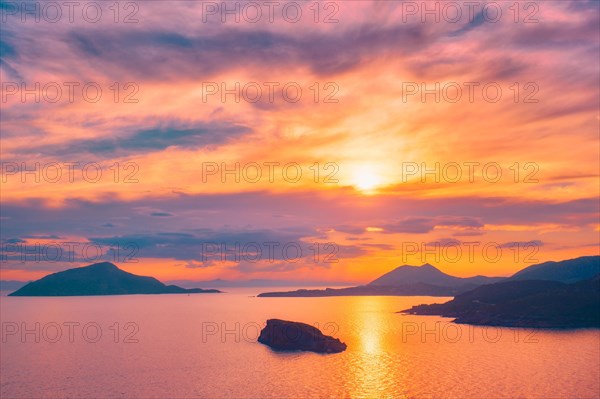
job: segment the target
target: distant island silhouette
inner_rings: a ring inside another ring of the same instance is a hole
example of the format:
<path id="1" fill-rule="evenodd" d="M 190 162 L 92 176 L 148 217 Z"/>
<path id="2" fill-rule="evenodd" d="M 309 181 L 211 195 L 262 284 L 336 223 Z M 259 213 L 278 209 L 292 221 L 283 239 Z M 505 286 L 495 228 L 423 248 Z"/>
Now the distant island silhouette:
<path id="1" fill-rule="evenodd" d="M 214 289 L 203 289 L 197 288 L 187 289 L 172 285 L 165 285 L 153 277 L 141 276 L 126 272 L 109 262 L 103 262 L 82 267 L 70 269 L 48 275 L 40 279 L 27 284 L 7 296 L 79 296 L 112 295 L 153 294 L 178 294 L 201 293 L 220 293 L 221 291 Z"/>
<path id="2" fill-rule="evenodd" d="M 266 288 L 289 287 L 321 287 L 330 285 L 334 286 L 345 287 L 349 285 L 347 282 L 317 281 L 319 280 L 303 281 L 294 280 L 264 279 L 250 279 L 228 280 L 217 278 L 219 279 L 194 281 L 186 280 L 174 280 L 168 281 L 168 283 L 178 285 L 185 288 L 199 286 L 208 286 L 212 288 L 250 288 L 259 287 Z"/>
<path id="3" fill-rule="evenodd" d="M 466 278 L 462 278 L 449 275 L 429 264 L 418 266 L 402 265 L 365 285 L 345 288 L 308 289 L 280 292 L 267 292 L 259 294 L 258 297 L 316 297 L 339 296 L 456 296 L 482 286 L 504 281 L 523 280 L 546 280 L 571 283 L 593 278 L 600 273 L 600 256 L 587 256 L 558 262 L 547 262 L 530 266 L 509 277 L 494 277 L 478 276 Z"/>
<path id="4" fill-rule="evenodd" d="M 421 266 L 414 266 L 406 265 L 400 266 L 365 285 L 345 288 L 305 289 L 283 292 L 268 292 L 259 294 L 258 297 L 313 297 L 336 296 L 453 296 L 485 284 L 489 284 L 503 280 L 503 277 L 494 277 L 478 276 L 467 278 L 462 278 L 449 275 L 429 264 L 425 264 Z"/>

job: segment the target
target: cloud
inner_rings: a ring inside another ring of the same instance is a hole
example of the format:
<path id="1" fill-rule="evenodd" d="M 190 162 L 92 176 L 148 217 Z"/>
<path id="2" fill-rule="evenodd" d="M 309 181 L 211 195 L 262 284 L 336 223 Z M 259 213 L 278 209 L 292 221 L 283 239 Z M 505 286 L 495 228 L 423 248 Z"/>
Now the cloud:
<path id="1" fill-rule="evenodd" d="M 313 30 L 301 30 L 294 32 L 283 30 L 276 31 L 265 26 L 258 25 L 251 29 L 234 28 L 229 25 L 216 29 L 184 29 L 184 26 L 152 25 L 141 23 L 134 29 L 105 29 L 100 26 L 79 26 L 75 29 L 57 29 L 47 34 L 65 46 L 60 49 L 63 56 L 76 62 L 79 70 L 87 70 L 93 66 L 95 70 L 105 75 L 130 80 L 174 81 L 184 77 L 188 79 L 209 78 L 217 74 L 238 69 L 241 64 L 260 73 L 267 67 L 271 70 L 310 69 L 314 75 L 327 76 L 350 71 L 380 56 L 418 52 L 437 40 L 437 35 L 427 34 L 431 29 L 423 24 L 353 24 L 327 31 Z M 36 55 L 40 67 L 52 63 L 54 70 L 60 67 L 51 62 L 55 53 L 34 42 L 27 46 L 30 32 L 25 30 L 18 40 L 14 40 L 11 48 L 24 53 L 24 62 Z M 11 24 L 6 30 L 11 31 L 17 29 Z"/>
<path id="2" fill-rule="evenodd" d="M 10 244 L 25 243 L 26 241 L 20 238 L 9 238 L 11 239 L 7 239 L 3 240 L 3 243 Z"/>
<path id="3" fill-rule="evenodd" d="M 518 247 L 518 248 L 523 249 L 528 249 L 540 247 L 544 245 L 543 241 L 537 240 L 533 240 L 531 241 L 522 241 L 506 242 L 499 245 L 499 248 L 510 248 L 514 249 Z"/>
<path id="4" fill-rule="evenodd" d="M 351 234 L 357 234 L 355 235 L 363 234 L 366 232 L 366 228 L 361 226 L 342 225 L 338 225 L 333 228 L 337 231 L 343 232 Z"/>
<path id="5" fill-rule="evenodd" d="M 13 80 L 22 80 L 22 77 L 12 64 L 18 62 L 18 52 L 16 46 L 12 43 L 14 40 L 14 34 L 3 27 L 0 27 L 0 32 L 2 32 L 0 39 L 0 74 L 4 75 L 2 81 Z M 3 10 L 2 6 L 4 3 L 0 2 L 0 10 Z"/>
<path id="6" fill-rule="evenodd" d="M 405 233 L 422 234 L 431 232 L 434 228 L 453 227 L 466 228 L 471 230 L 482 228 L 483 224 L 475 218 L 471 217 L 443 216 L 439 216 L 437 217 L 409 217 L 397 222 L 383 225 L 383 233 L 391 234 L 392 233 Z"/>
<path id="7" fill-rule="evenodd" d="M 158 127 L 136 131 L 132 134 L 124 137 L 116 136 L 107 138 L 75 139 L 63 144 L 37 146 L 29 147 L 24 152 L 42 154 L 49 156 L 68 156 L 86 154 L 91 154 L 103 157 L 124 156 L 143 153 L 160 151 L 173 147 L 188 149 L 195 149 L 223 144 L 228 141 L 250 133 L 252 129 L 242 126 L 225 122 L 196 122 L 193 127 L 186 128 L 180 127 Z"/>
<path id="8" fill-rule="evenodd" d="M 473 19 L 466 24 L 461 28 L 455 31 L 448 33 L 448 36 L 454 37 L 463 35 L 467 33 L 484 24 L 486 20 L 483 9 L 475 15 Z"/>
<path id="9" fill-rule="evenodd" d="M 173 214 L 166 212 L 155 212 L 151 213 L 151 216 L 158 217 L 168 217 L 173 216 Z"/>
<path id="10" fill-rule="evenodd" d="M 230 229 L 197 229 L 192 233 L 166 232 L 88 238 L 91 243 L 103 246 L 122 248 L 133 245 L 138 249 L 140 257 L 174 259 L 188 262 L 186 267 L 205 267 L 225 262 L 231 262 L 237 264 L 255 264 L 259 263 L 278 264 L 286 264 L 290 263 L 302 265 L 313 264 L 327 267 L 331 263 L 336 263 L 341 258 L 355 257 L 364 254 L 364 250 L 357 246 L 338 245 L 334 243 L 320 242 L 311 239 L 312 231 L 299 232 L 295 234 L 282 230 Z"/>
<path id="11" fill-rule="evenodd" d="M 15 48 L 6 40 L 0 40 L 0 53 L 2 57 L 14 58 L 17 56 L 17 52 Z"/>
<path id="12" fill-rule="evenodd" d="M 583 227 L 597 223 L 600 206 L 596 198 L 585 198 L 565 201 L 467 197 L 431 199 L 402 199 L 402 209 L 398 208 L 398 198 L 393 196 L 372 199 L 372 205 L 365 204 L 357 211 L 347 192 L 341 189 L 336 195 L 332 192 L 327 195 L 301 191 L 290 193 L 249 192 L 243 193 L 153 196 L 132 200 L 124 200 L 113 194 L 98 197 L 93 201 L 72 198 L 67 200 L 59 207 L 53 206 L 45 200 L 32 198 L 15 201 L 4 201 L 2 206 L 3 234 L 9 237 L 21 237 L 25 235 L 80 235 L 95 231 L 94 227 L 107 223 L 118 225 L 119 234 L 131 234 L 143 226 L 149 231 L 168 231 L 192 234 L 205 234 L 204 230 L 198 227 L 199 219 L 209 231 L 227 226 L 260 226 L 264 228 L 280 230 L 293 237 L 318 236 L 317 226 L 344 226 L 349 234 L 362 232 L 366 227 L 382 227 L 385 233 L 425 233 L 444 226 L 450 230 L 463 231 L 478 230 L 487 225 L 513 225 L 532 226 L 551 223 L 560 225 Z M 148 208 L 175 215 L 167 218 L 150 216 Z M 298 209 L 306 209 L 306 203 L 311 203 L 310 212 L 298 214 Z M 260 230 L 255 227 L 248 227 L 249 231 Z M 337 207 L 335 212 L 330 211 L 333 204 Z M 275 217 L 282 214 L 289 215 L 285 218 Z M 422 216 L 402 217 L 406 214 Z"/>

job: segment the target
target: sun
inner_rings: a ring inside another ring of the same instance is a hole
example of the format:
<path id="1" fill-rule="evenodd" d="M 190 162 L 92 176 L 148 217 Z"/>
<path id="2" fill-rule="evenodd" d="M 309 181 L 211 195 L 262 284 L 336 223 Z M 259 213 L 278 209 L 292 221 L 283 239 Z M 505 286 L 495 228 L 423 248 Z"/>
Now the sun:
<path id="1" fill-rule="evenodd" d="M 352 185 L 357 189 L 363 193 L 367 194 L 371 194 L 375 193 L 377 188 L 385 184 L 384 183 L 382 175 L 371 165 L 362 165 L 354 169 L 352 176 Z"/>

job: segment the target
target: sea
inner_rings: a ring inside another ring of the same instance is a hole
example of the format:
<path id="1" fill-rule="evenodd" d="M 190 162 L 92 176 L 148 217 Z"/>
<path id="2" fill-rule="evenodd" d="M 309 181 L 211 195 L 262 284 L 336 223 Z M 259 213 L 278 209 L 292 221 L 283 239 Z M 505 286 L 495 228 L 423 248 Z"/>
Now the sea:
<path id="1" fill-rule="evenodd" d="M 222 294 L 145 295 L 78 297 L 0 297 L 0 317 L 2 324 L 2 340 L 0 348 L 0 398 L 412 398 L 600 398 L 600 330 L 538 330 L 472 326 L 456 324 L 451 319 L 432 316 L 405 315 L 399 312 L 416 304 L 445 302 L 451 298 L 429 297 L 380 297 L 260 298 L 256 294 L 269 289 L 253 288 L 226 289 Z M 266 321 L 273 318 L 303 322 L 314 326 L 346 343 L 348 350 L 337 354 L 319 354 L 308 352 L 277 352 L 258 342 L 257 338 Z"/>

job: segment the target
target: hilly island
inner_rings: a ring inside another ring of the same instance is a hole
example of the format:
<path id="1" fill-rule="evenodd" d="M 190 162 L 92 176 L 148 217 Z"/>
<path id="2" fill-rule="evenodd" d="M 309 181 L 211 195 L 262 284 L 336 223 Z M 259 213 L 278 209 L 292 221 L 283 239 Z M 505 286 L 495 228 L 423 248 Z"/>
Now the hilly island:
<path id="1" fill-rule="evenodd" d="M 343 288 L 309 289 L 301 289 L 293 291 L 260 293 L 258 297 L 314 297 L 337 296 L 454 296 L 467 292 L 484 285 L 499 283 L 505 281 L 514 281 L 545 280 L 572 283 L 592 278 L 600 273 L 600 256 L 587 256 L 574 259 L 556 262 L 547 262 L 530 266 L 508 277 L 494 277 L 478 276 L 462 278 L 449 275 L 429 264 L 418 266 L 402 265 L 365 285 Z"/>
<path id="2" fill-rule="evenodd" d="M 467 278 L 455 277 L 444 273 L 437 268 L 429 264 L 425 264 L 421 266 L 414 266 L 406 265 L 400 266 L 365 285 L 345 288 L 327 288 L 323 290 L 317 289 L 310 290 L 306 289 L 284 292 L 268 292 L 259 294 L 258 297 L 311 297 L 336 296 L 453 296 L 485 284 L 489 284 L 503 280 L 503 277 L 494 277 L 478 276 Z"/>
<path id="3" fill-rule="evenodd" d="M 454 322 L 461 324 L 513 327 L 560 328 L 600 328 L 600 275 L 596 275 L 594 278 L 570 284 L 547 280 L 538 280 L 508 281 L 482 286 L 457 296 L 451 301 L 441 304 L 417 305 L 400 313 L 420 315 L 435 315 L 455 318 Z"/>
<path id="4" fill-rule="evenodd" d="M 135 275 L 122 270 L 110 262 L 102 262 L 83 267 L 70 269 L 56 273 L 51 274 L 40 279 L 29 283 L 8 296 L 79 296 L 112 295 L 153 294 L 179 294 L 202 293 L 219 293 L 220 291 L 213 289 L 203 289 L 197 288 L 187 289 L 174 285 L 166 285 L 152 277 Z"/>

